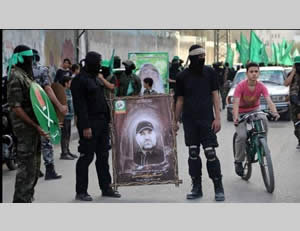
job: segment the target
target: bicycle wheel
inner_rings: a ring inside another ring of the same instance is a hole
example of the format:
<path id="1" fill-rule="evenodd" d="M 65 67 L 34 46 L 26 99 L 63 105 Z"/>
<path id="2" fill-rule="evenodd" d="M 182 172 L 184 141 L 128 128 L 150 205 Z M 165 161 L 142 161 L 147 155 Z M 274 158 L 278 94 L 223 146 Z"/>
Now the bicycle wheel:
<path id="1" fill-rule="evenodd" d="M 261 159 L 260 166 L 264 183 L 266 188 L 269 193 L 271 193 L 274 191 L 275 185 L 274 177 L 273 168 L 270 151 L 268 147 L 267 142 L 265 138 L 260 138 L 259 141 L 259 147 L 261 155 Z"/>
<path id="2" fill-rule="evenodd" d="M 247 159 L 243 162 L 244 174 L 245 175 L 241 176 L 242 179 L 248 181 L 246 180 L 250 179 L 252 172 L 252 166 L 251 159 L 248 153 L 247 154 L 247 149 L 248 149 L 246 145 L 246 149 L 245 154 L 246 158 L 244 159 Z M 237 134 L 235 131 L 233 138 L 233 149 L 234 159 L 236 154 L 235 146 L 235 142 L 237 135 Z"/>

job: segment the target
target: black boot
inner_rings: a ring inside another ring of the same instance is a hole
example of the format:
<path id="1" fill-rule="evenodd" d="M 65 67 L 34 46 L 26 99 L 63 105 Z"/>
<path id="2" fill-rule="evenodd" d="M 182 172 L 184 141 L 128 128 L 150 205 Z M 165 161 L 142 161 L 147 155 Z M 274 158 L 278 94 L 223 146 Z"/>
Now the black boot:
<path id="1" fill-rule="evenodd" d="M 201 178 L 194 178 L 196 179 L 192 179 L 192 184 L 193 186 L 190 194 L 187 194 L 187 199 L 195 199 L 203 196 L 202 189 L 202 187 Z"/>
<path id="2" fill-rule="evenodd" d="M 54 167 L 54 165 L 52 164 L 48 164 L 47 166 L 46 164 L 46 169 L 45 180 L 60 179 L 62 176 L 56 173 Z"/>
<path id="3" fill-rule="evenodd" d="M 119 192 L 114 190 L 110 187 L 105 190 L 102 190 L 102 196 L 107 197 L 112 197 L 119 198 L 121 197 L 121 193 L 120 195 Z"/>
<path id="4" fill-rule="evenodd" d="M 223 201 L 225 200 L 224 191 L 222 183 L 222 179 L 220 178 L 215 178 L 217 179 L 213 179 L 215 194 L 215 200 L 218 201 Z"/>
<path id="5" fill-rule="evenodd" d="M 40 169 L 39 173 L 39 177 L 43 177 L 44 175 L 44 174 Z"/>

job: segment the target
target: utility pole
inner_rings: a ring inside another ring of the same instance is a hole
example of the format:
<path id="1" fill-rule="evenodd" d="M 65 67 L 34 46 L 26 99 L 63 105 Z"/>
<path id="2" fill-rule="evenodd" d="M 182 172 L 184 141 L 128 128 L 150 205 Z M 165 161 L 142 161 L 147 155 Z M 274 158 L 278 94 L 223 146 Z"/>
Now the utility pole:
<path id="1" fill-rule="evenodd" d="M 224 61 L 226 57 L 227 45 L 228 44 L 230 44 L 230 30 L 214 30 L 214 62 L 217 62 Z"/>

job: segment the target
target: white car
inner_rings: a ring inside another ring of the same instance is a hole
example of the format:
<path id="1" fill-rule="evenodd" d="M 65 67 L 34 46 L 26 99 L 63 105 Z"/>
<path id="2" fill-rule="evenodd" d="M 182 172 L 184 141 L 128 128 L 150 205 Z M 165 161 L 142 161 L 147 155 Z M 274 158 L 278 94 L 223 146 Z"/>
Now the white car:
<path id="1" fill-rule="evenodd" d="M 277 110 L 280 115 L 281 119 L 289 121 L 291 119 L 289 97 L 288 99 L 289 91 L 289 87 L 284 86 L 284 81 L 286 77 L 286 73 L 283 67 L 274 66 L 270 67 L 260 67 L 260 75 L 258 80 L 264 83 L 267 88 L 273 102 L 276 106 Z M 227 96 L 227 120 L 232 122 L 233 118 L 232 114 L 233 106 L 233 97 L 235 88 L 237 84 L 246 78 L 246 69 L 242 69 L 237 72 L 231 85 L 230 91 Z M 268 111 L 268 106 L 263 96 L 262 96 L 260 100 L 260 106 L 261 110 Z"/>

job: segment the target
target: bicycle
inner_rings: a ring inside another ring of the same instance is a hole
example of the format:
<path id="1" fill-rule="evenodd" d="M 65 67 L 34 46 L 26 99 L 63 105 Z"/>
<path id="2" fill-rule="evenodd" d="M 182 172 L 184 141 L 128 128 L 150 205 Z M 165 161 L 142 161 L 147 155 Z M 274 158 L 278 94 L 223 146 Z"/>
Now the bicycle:
<path id="1" fill-rule="evenodd" d="M 270 150 L 267 143 L 266 134 L 262 119 L 257 116 L 261 114 L 267 115 L 272 118 L 274 118 L 271 113 L 267 113 L 259 111 L 260 112 L 252 112 L 244 115 L 238 122 L 241 123 L 247 120 L 247 128 L 246 153 L 246 157 L 244 163 L 243 161 L 244 174 L 241 178 L 246 181 L 250 179 L 252 172 L 252 163 L 259 162 L 264 183 L 266 188 L 269 193 L 273 192 L 275 187 L 274 174 L 272 162 L 271 157 Z M 235 131 L 233 138 L 233 150 L 234 158 L 236 153 L 235 146 L 235 142 L 237 135 Z"/>

